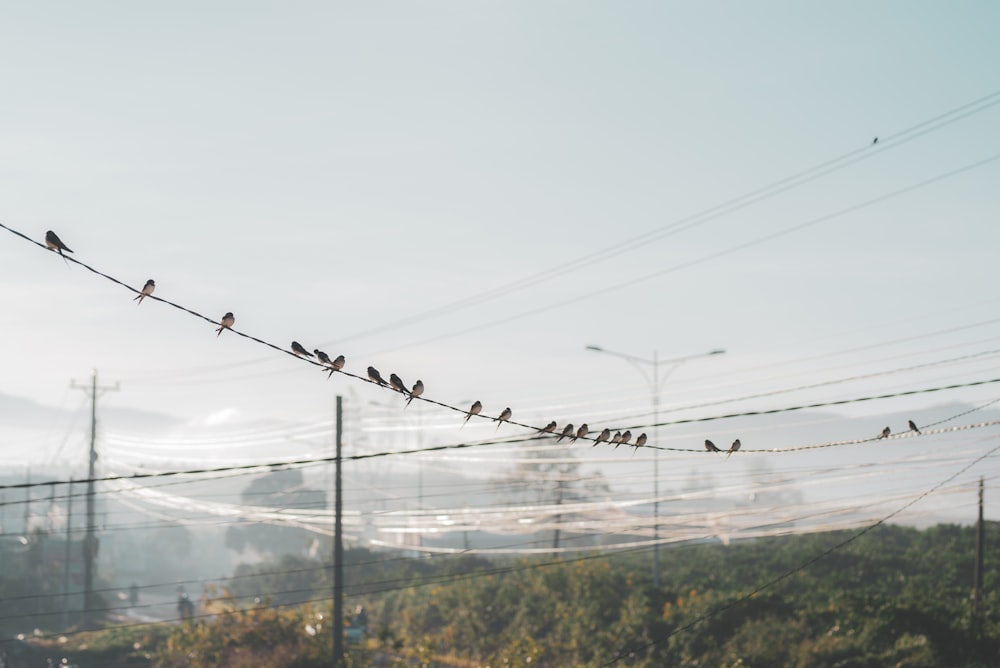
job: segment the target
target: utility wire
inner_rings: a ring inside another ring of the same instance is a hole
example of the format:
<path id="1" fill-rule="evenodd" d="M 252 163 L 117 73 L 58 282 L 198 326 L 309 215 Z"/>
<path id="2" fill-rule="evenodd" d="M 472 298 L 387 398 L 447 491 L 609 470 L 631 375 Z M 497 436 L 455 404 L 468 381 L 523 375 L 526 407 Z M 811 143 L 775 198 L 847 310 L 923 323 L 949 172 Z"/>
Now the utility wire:
<path id="1" fill-rule="evenodd" d="M 985 453 L 977 457 L 957 471 L 892 512 L 797 566 L 765 582 L 747 594 L 738 597 L 701 615 L 691 622 L 680 627 L 653 641 L 625 649 L 603 666 L 611 666 L 639 652 L 664 643 L 675 635 L 688 630 L 710 618 L 734 607 L 813 565 L 827 556 L 849 545 L 876 528 L 885 524 L 893 518 L 952 481 L 984 460 L 1000 450 L 999 444 Z"/>
<path id="2" fill-rule="evenodd" d="M 84 484 L 90 482 L 125 481 L 153 478 L 200 475 L 234 471 L 243 471 L 319 464 L 335 462 L 337 458 L 333 457 L 309 458 L 223 467 L 140 473 L 74 479 L 72 484 Z M 970 387 L 1000 382 L 1000 378 L 958 384 L 826 402 L 780 408 L 664 422 L 647 426 L 665 426 L 786 412 L 828 406 L 848 404 Z M 376 458 L 487 446 L 491 445 L 538 441 L 553 438 L 552 434 L 539 435 L 535 434 L 519 439 L 441 445 L 402 450 L 366 453 L 341 457 L 342 461 L 356 461 Z M 0 485 L 0 491 L 8 489 L 22 489 L 71 484 L 66 480 L 53 480 L 31 483 L 12 483 Z M 672 451 L 701 453 L 706 451 L 700 448 L 671 448 L 647 444 L 644 448 Z M 805 449 L 880 440 L 876 437 L 814 446 L 804 446 Z M 967 429 L 994 425 L 996 421 L 963 427 Z M 797 449 L 772 449 L 768 452 L 785 452 Z M 908 434 L 896 434 L 897 438 Z"/>

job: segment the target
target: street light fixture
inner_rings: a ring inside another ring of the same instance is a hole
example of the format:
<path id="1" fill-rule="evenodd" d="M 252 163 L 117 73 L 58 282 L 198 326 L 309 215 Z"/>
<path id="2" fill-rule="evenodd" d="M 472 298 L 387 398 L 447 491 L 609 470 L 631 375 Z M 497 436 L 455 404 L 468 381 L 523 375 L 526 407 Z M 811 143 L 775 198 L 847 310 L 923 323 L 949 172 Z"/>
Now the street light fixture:
<path id="1" fill-rule="evenodd" d="M 652 398 L 654 420 L 653 431 L 653 439 L 654 443 L 658 442 L 660 393 L 662 385 L 675 369 L 687 361 L 726 353 L 725 349 L 715 349 L 705 353 L 660 360 L 655 350 L 651 359 L 608 350 L 596 345 L 587 345 L 585 349 L 622 358 L 637 368 L 649 385 Z M 654 468 L 654 526 L 653 581 L 654 587 L 659 587 L 659 509 L 658 450 L 653 450 Z M 661 366 L 671 366 L 661 380 L 659 371 Z M 652 367 L 652 377 L 644 370 L 643 365 Z"/>

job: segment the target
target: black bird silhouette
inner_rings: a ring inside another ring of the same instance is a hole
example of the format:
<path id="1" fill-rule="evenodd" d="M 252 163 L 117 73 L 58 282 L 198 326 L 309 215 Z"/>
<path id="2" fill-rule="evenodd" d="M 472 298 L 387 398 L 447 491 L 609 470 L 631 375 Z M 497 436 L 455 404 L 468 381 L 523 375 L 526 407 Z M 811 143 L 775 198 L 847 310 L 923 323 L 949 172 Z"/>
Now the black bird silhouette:
<path id="1" fill-rule="evenodd" d="M 909 420 L 908 423 L 909 429 L 919 434 L 921 433 L 920 429 L 917 426 L 912 420 Z"/>
<path id="2" fill-rule="evenodd" d="M 470 420 L 472 416 L 477 415 L 481 412 L 482 408 L 482 403 L 477 399 L 472 405 L 466 415 L 465 419 L 463 423 L 463 427 Z"/>
<path id="3" fill-rule="evenodd" d="M 151 295 L 155 288 L 155 281 L 152 279 L 148 279 L 145 284 L 139 295 L 132 299 L 137 300 L 140 305 L 142 301 L 146 296 Z"/>
<path id="4" fill-rule="evenodd" d="M 512 411 L 511 408 L 507 407 L 502 412 L 495 420 L 497 424 L 496 430 L 498 430 L 501 423 L 509 420 L 512 415 Z"/>
<path id="5" fill-rule="evenodd" d="M 391 372 L 390 377 L 390 384 L 393 389 L 405 395 L 409 393 L 408 392 L 404 382 L 400 378 L 397 374 Z"/>
<path id="6" fill-rule="evenodd" d="M 872 142 L 872 145 L 876 145 L 878 142 L 879 138 L 877 136 L 875 137 L 874 138 Z"/>
<path id="7" fill-rule="evenodd" d="M 235 321 L 234 316 L 232 312 L 227 312 L 222 318 L 220 322 L 220 326 L 217 330 L 217 337 L 221 335 L 221 332 L 225 329 L 230 329 L 234 325 Z"/>
<path id="8" fill-rule="evenodd" d="M 383 386 L 387 385 L 386 381 L 382 378 L 378 370 L 373 367 L 374 366 L 369 366 L 367 369 L 368 378 L 373 382 L 379 385 Z"/>
<path id="9" fill-rule="evenodd" d="M 406 406 L 409 406 L 413 399 L 422 395 L 424 391 L 424 385 L 422 381 L 418 379 L 411 389 L 409 393 L 409 398 L 407 399 Z"/>
<path id="10" fill-rule="evenodd" d="M 878 439 L 883 439 L 889 437 L 891 433 L 890 427 L 886 426 L 882 431 Z"/>
<path id="11" fill-rule="evenodd" d="M 705 439 L 704 445 L 706 450 L 712 452 L 722 452 L 711 440 Z"/>
<path id="12" fill-rule="evenodd" d="M 71 253 L 74 252 L 65 245 L 57 235 L 52 231 L 50 230 L 46 232 L 45 242 L 48 249 L 58 251 L 60 255 L 63 255 L 63 251 Z"/>
<path id="13" fill-rule="evenodd" d="M 332 361 L 326 353 L 318 349 L 314 349 L 313 353 L 314 353 L 319 361 L 324 365 L 329 367 L 333 365 Z"/>
<path id="14" fill-rule="evenodd" d="M 291 341 L 291 347 L 292 351 L 298 356 L 305 357 L 313 357 L 313 354 L 308 352 L 303 346 L 296 341 Z"/>
<path id="15" fill-rule="evenodd" d="M 328 379 L 331 378 L 333 373 L 340 370 L 344 367 L 346 361 L 344 355 L 338 355 L 330 364 L 330 368 L 328 374 Z"/>

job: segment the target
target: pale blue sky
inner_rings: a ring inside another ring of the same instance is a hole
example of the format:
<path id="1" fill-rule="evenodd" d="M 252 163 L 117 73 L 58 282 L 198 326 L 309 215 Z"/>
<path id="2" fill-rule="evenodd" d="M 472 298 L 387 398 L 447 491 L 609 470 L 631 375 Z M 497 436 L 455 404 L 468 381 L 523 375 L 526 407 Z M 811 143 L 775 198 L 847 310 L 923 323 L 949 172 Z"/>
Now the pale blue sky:
<path id="1" fill-rule="evenodd" d="M 153 276 L 159 295 L 213 316 L 236 312 L 237 328 L 286 346 L 293 339 L 348 356 L 348 368 L 361 374 L 367 364 L 427 383 L 427 395 L 454 404 L 480 397 L 489 409 L 511 405 L 516 416 L 580 420 L 600 408 L 629 415 L 649 401 L 642 380 L 626 363 L 583 352 L 589 342 L 638 355 L 682 356 L 724 346 L 728 355 L 687 364 L 671 378 L 664 400 L 720 398 L 931 361 L 997 347 L 997 324 L 811 361 L 800 360 L 990 320 L 996 312 L 1000 162 L 763 244 L 702 262 L 718 252 L 1000 153 L 1000 105 L 754 206 L 507 297 L 412 326 L 357 334 L 607 248 L 866 145 L 1000 89 L 999 5 L 990 2 L 544 3 L 107 3 L 7 3 L 0 22 L 0 220 L 38 239 L 54 228 L 82 260 L 138 286 Z M 3 232 L 0 236 L 1 392 L 58 405 L 70 378 L 85 379 L 93 368 L 124 386 L 110 401 L 196 419 L 234 408 L 238 415 L 296 421 L 329 414 L 333 393 L 355 390 L 362 401 L 391 399 L 373 388 L 324 375 L 234 336 L 215 337 L 210 327 L 153 301 L 137 308 L 125 291 Z M 807 395 L 818 400 L 997 375 L 995 356 L 979 363 Z M 696 265 L 562 308 L 555 305 L 632 278 L 698 260 Z M 456 336 L 464 330 L 551 305 L 546 312 Z M 946 397 L 972 401 L 993 397 L 988 389 Z M 798 402 L 796 393 L 766 405 Z"/>

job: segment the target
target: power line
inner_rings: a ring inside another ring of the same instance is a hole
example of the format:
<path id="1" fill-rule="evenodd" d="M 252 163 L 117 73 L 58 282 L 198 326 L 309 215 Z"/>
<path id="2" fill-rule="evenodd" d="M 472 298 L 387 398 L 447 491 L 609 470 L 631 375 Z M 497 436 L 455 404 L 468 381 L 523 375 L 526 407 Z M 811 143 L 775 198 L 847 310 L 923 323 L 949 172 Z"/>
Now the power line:
<path id="1" fill-rule="evenodd" d="M 701 615 L 691 622 L 682 626 L 651 642 L 631 647 L 623 651 L 604 666 L 614 665 L 634 654 L 665 642 L 675 635 L 688 630 L 714 616 L 734 607 L 813 565 L 827 556 L 847 546 L 904 511 L 972 468 L 980 462 L 1000 450 L 999 444 L 985 453 L 977 457 L 957 471 L 884 517 L 816 555 L 796 567 L 781 574 L 765 582 L 747 594 L 738 597 Z"/>
<path id="2" fill-rule="evenodd" d="M 871 401 L 978 386 L 1000 382 L 999 378 L 964 383 L 841 400 L 808 404 L 781 408 L 671 421 L 658 423 L 662 426 L 705 422 L 740 417 L 772 414 L 806 409 Z M 320 457 L 211 468 L 201 468 L 144 473 L 135 473 L 126 476 L 114 475 L 75 480 L 75 484 L 91 482 L 126 481 L 153 478 L 200 475 L 234 471 L 244 471 L 332 463 L 336 457 Z M 375 452 L 344 456 L 345 461 L 357 461 L 375 458 L 479 447 L 493 445 L 546 440 L 555 437 L 551 434 L 537 435 L 538 430 L 534 428 L 535 434 L 517 439 L 441 445 L 402 450 Z M 12 483 L 0 485 L 0 490 L 32 488 L 68 484 L 64 479 L 29 483 Z M 671 448 L 647 444 L 644 448 L 683 452 L 704 453 L 702 448 Z M 861 443 L 879 438 L 866 438 L 854 441 L 834 443 L 808 447 L 831 447 L 835 445 Z M 991 426 L 994 422 L 987 422 L 970 427 Z M 632 428 L 648 427 L 653 425 L 640 425 Z M 772 452 L 783 452 L 789 450 L 775 450 Z"/>

